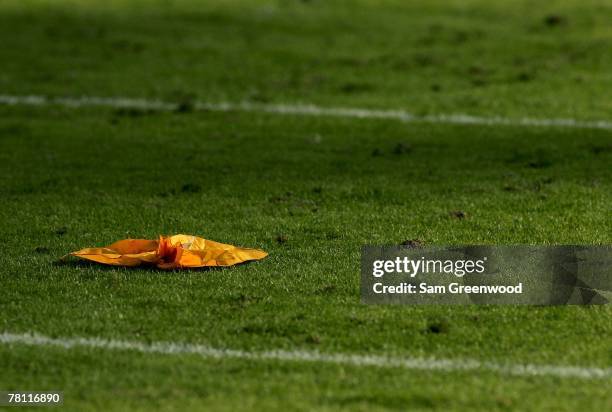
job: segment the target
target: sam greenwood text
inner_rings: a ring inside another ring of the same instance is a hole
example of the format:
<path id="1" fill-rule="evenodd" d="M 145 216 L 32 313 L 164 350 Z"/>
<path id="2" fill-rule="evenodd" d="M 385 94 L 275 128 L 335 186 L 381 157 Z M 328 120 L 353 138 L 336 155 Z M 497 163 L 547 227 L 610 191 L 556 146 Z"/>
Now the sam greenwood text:
<path id="1" fill-rule="evenodd" d="M 418 293 L 435 294 L 444 294 L 448 292 L 454 294 L 473 293 L 496 294 L 518 294 L 522 293 L 522 282 L 512 286 L 502 285 L 462 285 L 458 283 L 451 283 L 447 286 L 443 285 L 432 285 L 422 282 L 417 285 L 406 283 L 401 283 L 398 285 L 384 285 L 381 283 L 376 283 L 372 286 L 375 294 L 414 294 Z"/>

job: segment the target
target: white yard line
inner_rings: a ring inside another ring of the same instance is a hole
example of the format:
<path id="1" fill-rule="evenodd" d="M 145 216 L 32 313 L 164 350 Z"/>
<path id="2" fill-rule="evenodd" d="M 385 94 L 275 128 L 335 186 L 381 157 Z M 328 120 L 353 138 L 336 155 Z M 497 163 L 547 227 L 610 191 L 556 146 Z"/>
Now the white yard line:
<path id="1" fill-rule="evenodd" d="M 444 372 L 459 371 L 480 371 L 519 376 L 550 376 L 559 378 L 602 379 L 612 378 L 612 368 L 603 368 L 525 364 L 498 363 L 468 359 L 443 359 L 408 357 L 395 357 L 375 355 L 364 355 L 295 350 L 246 351 L 222 348 L 215 348 L 203 345 L 175 342 L 153 342 L 149 343 L 108 339 L 93 337 L 54 338 L 34 333 L 24 333 L 18 334 L 6 332 L 0 334 L 0 344 L 16 344 L 34 346 L 49 346 L 70 349 L 79 347 L 107 350 L 121 350 L 155 354 L 172 355 L 192 354 L 214 359 L 241 359 L 259 361 L 292 361 L 368 367 L 401 368 L 409 370 L 440 371 Z"/>
<path id="2" fill-rule="evenodd" d="M 233 111 L 256 112 L 285 115 L 318 116 L 373 119 L 390 119 L 405 122 L 414 122 L 442 124 L 486 125 L 531 126 L 612 130 L 612 121 L 603 120 L 595 121 L 590 121 L 567 118 L 510 118 L 498 116 L 487 117 L 456 114 L 444 114 L 420 116 L 401 110 L 380 110 L 359 108 L 323 107 L 314 105 L 294 104 L 271 104 L 244 102 L 200 102 L 193 103 L 193 109 L 201 111 L 219 111 L 224 112 Z M 177 109 L 178 104 L 166 101 L 121 97 L 97 97 L 93 96 L 73 97 L 50 97 L 38 95 L 0 95 L 0 104 L 11 105 L 50 106 L 54 105 L 74 108 L 87 107 L 131 108 L 149 110 L 161 110 L 168 111 Z"/>

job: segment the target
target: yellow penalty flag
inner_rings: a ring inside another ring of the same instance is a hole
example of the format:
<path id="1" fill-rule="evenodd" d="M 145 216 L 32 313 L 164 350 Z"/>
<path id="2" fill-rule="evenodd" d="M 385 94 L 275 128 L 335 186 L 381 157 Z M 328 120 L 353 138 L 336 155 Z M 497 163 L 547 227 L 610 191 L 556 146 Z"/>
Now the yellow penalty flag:
<path id="1" fill-rule="evenodd" d="M 158 240 L 134 239 L 127 239 L 118 241 L 106 247 L 94 248 L 85 248 L 68 254 L 70 255 L 108 265 L 123 266 L 137 266 L 143 264 L 149 264 L 154 265 L 161 269 L 174 269 L 225 266 L 231 266 L 243 262 L 262 259 L 268 255 L 264 250 L 244 248 L 217 242 L 190 235 L 179 234 L 166 237 L 160 236 Z"/>

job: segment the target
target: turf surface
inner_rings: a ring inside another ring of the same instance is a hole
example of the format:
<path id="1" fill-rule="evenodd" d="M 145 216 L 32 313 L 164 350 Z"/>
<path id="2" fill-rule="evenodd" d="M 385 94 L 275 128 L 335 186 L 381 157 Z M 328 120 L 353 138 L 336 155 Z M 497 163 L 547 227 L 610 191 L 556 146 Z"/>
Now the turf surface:
<path id="1" fill-rule="evenodd" d="M 264 350 L 274 348 L 476 359 L 506 362 L 611 367 L 612 311 L 606 307 L 370 307 L 359 304 L 359 248 L 364 244 L 396 244 L 411 238 L 430 244 L 611 244 L 612 164 L 611 131 L 586 129 L 405 124 L 389 120 L 324 118 L 249 113 L 169 112 L 83 108 L 0 106 L 1 282 L 0 329 L 15 333 L 33 331 L 53 336 L 97 336 L 129 340 L 198 342 L 220 347 Z M 433 2 L 423 5 L 326 2 L 212 2 L 204 6 L 194 3 L 80 2 L 5 1 L 0 6 L 0 92 L 8 94 L 91 95 L 163 98 L 177 102 L 243 100 L 408 109 L 412 112 L 544 117 L 606 118 L 612 106 L 602 93 L 610 84 L 610 6 L 566 0 L 536 7 L 520 1 L 506 4 Z M 603 410 L 611 407 L 610 381 L 508 377 L 487 373 L 408 372 L 403 370 L 157 356 L 95 350 L 65 350 L 0 345 L 0 389 L 64 389 L 67 410 L 204 409 L 306 410 L 505 409 Z M 226 270 L 178 272 L 109 268 L 77 262 L 59 263 L 57 257 L 82 247 L 101 245 L 126 237 L 155 237 L 159 234 L 186 233 L 270 251 L 267 260 Z M 466 218 L 453 217 L 452 211 L 463 211 Z"/>

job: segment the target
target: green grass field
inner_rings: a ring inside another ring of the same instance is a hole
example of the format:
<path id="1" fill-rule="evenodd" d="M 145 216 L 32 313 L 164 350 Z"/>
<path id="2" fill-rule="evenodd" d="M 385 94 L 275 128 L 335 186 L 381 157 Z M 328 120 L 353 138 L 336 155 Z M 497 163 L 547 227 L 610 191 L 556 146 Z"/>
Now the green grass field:
<path id="1" fill-rule="evenodd" d="M 94 337 L 141 342 L 180 342 L 254 351 L 277 349 L 449 359 L 475 359 L 486 362 L 612 368 L 612 310 L 608 307 L 455 307 L 366 306 L 359 303 L 359 252 L 364 244 L 396 244 L 413 238 L 430 245 L 469 244 L 612 244 L 612 130 L 555 126 L 461 125 L 235 111 L 191 111 L 191 101 L 273 103 L 404 110 L 420 115 L 463 114 L 487 117 L 594 120 L 610 120 L 612 80 L 612 5 L 604 1 L 497 2 L 309 1 L 61 1 L 5 0 L 0 3 L 0 95 L 86 96 L 160 99 L 177 103 L 185 110 L 169 111 L 91 107 L 0 105 L 0 244 L 0 333 L 37 333 L 57 338 Z M 300 362 L 202 358 L 195 355 L 167 355 L 97 349 L 0 344 L 0 390 L 63 390 L 65 410 L 498 410 L 611 410 L 611 380 L 540 376 L 513 376 L 479 371 L 430 371 Z M 271 255 L 263 261 L 220 270 L 166 272 L 148 268 L 111 268 L 58 257 L 83 247 L 104 245 L 123 238 L 150 238 L 181 232 L 223 242 L 265 249 Z"/>

